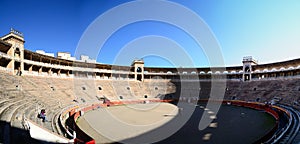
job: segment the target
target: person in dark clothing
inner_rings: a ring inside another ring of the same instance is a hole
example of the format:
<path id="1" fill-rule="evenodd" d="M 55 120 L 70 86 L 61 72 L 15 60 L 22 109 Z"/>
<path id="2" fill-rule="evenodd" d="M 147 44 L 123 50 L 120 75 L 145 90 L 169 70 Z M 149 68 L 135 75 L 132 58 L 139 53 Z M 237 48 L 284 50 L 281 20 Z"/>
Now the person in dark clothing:
<path id="1" fill-rule="evenodd" d="M 47 121 L 46 117 L 46 113 L 45 109 L 42 109 L 39 115 L 39 119 L 40 117 L 43 121 L 43 122 Z"/>

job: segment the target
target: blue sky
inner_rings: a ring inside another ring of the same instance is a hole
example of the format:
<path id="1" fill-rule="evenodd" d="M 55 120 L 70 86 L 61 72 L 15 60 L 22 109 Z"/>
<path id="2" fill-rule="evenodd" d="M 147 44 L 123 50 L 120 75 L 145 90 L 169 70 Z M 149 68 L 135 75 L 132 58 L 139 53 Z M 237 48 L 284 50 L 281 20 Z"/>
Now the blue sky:
<path id="1" fill-rule="evenodd" d="M 219 43 L 224 60 L 225 66 L 240 65 L 243 56 L 251 55 L 261 63 L 266 63 L 287 60 L 300 57 L 300 1 L 260 0 L 237 0 L 217 1 L 191 0 L 187 1 L 181 0 L 171 1 L 177 3 L 189 9 L 197 14 L 207 24 Z M 34 0 L 22 1 L 0 0 L 0 35 L 6 35 L 11 27 L 23 32 L 26 39 L 25 48 L 32 51 L 39 50 L 43 50 L 50 53 L 56 53 L 60 51 L 69 52 L 74 55 L 79 41 L 86 30 L 96 19 L 109 10 L 121 4 L 128 2 L 124 0 L 113 1 L 109 0 L 92 0 L 88 1 L 80 0 L 46 0 L 40 1 Z M 122 48 L 136 40 L 143 37 L 152 35 L 165 37 L 175 42 L 183 48 L 197 67 L 213 66 L 207 59 L 206 54 L 190 35 L 176 26 L 161 22 L 153 21 L 143 21 L 129 24 L 121 28 L 112 35 L 105 43 L 99 52 L 95 50 L 97 61 L 101 63 L 129 65 L 129 63 L 124 63 L 114 62 Z M 174 66 L 171 61 L 160 56 L 142 56 L 136 55 L 137 58 L 144 58 L 146 66 Z M 116 19 L 107 19 L 113 23 L 118 22 Z M 105 30 L 107 27 L 98 28 Z M 122 19 L 122 13 L 118 16 Z M 178 55 L 179 60 L 182 55 Z"/>

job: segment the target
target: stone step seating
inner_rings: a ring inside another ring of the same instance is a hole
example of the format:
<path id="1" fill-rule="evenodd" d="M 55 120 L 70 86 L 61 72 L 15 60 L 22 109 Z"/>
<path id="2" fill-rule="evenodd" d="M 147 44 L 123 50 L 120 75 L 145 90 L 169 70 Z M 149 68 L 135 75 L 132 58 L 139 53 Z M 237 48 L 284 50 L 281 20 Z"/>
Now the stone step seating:
<path id="1" fill-rule="evenodd" d="M 282 84 L 287 88 L 289 88 L 289 90 L 299 91 L 300 85 L 300 80 L 298 79 L 296 80 L 289 80 L 289 82 L 286 82 Z"/>
<path id="2" fill-rule="evenodd" d="M 58 87 L 56 87 L 54 91 L 50 89 L 51 90 L 48 90 L 44 97 L 42 101 L 46 102 L 46 104 L 48 100 L 49 102 L 47 103 L 52 103 L 58 105 L 58 104 L 62 106 L 66 106 L 73 103 L 73 101 L 75 98 L 75 94 L 73 90 L 74 89 L 61 89 Z"/>
<path id="3" fill-rule="evenodd" d="M 11 102 L 10 100 L 4 99 L 0 102 L 0 112 L 8 106 Z"/>
<path id="4" fill-rule="evenodd" d="M 90 96 L 85 96 L 88 95 L 84 92 L 82 91 L 84 90 L 74 90 L 74 94 L 75 98 L 78 102 L 84 103 L 90 101 Z"/>
<path id="5" fill-rule="evenodd" d="M 52 107 L 48 107 L 45 105 L 39 102 L 39 103 L 31 105 L 28 109 L 25 110 L 25 114 L 24 116 L 28 119 L 29 119 L 42 127 L 49 130 L 50 131 L 57 133 L 57 132 L 56 128 L 53 127 L 52 122 L 54 115 L 55 112 L 59 111 L 59 109 L 55 109 L 54 111 L 50 110 L 52 109 Z M 42 122 L 42 119 L 39 119 L 37 116 L 41 109 L 46 109 L 46 117 L 48 121 L 46 122 Z"/>
<path id="6" fill-rule="evenodd" d="M 31 78 L 30 76 L 29 78 L 26 76 L 20 76 L 22 77 L 18 76 L 15 76 L 14 79 L 15 79 L 15 83 L 18 84 L 22 85 L 22 88 L 30 90 L 28 89 L 36 89 L 34 88 L 39 87 L 38 85 L 30 80 Z"/>
<path id="7" fill-rule="evenodd" d="M 23 78 L 23 81 L 21 82 L 25 83 L 23 84 L 31 88 L 36 88 L 40 86 L 35 83 L 35 81 L 34 83 L 31 79 L 35 78 L 31 76 L 26 76 L 21 78 Z"/>
<path id="8" fill-rule="evenodd" d="M 145 93 L 148 93 L 141 90 L 143 90 L 138 84 L 139 82 L 130 81 L 128 82 L 130 89 L 129 93 L 132 94 L 130 95 L 136 99 L 141 99 L 143 98 Z"/>
<path id="9" fill-rule="evenodd" d="M 96 85 L 95 87 L 95 82 L 96 81 L 92 80 L 75 79 L 74 82 L 74 92 L 76 96 L 81 97 L 87 101 L 93 101 L 97 100 L 96 96 L 97 92 Z"/>
<path id="10" fill-rule="evenodd" d="M 40 110 L 40 108 L 39 109 L 36 107 L 40 107 L 41 105 L 38 101 L 37 103 L 33 104 L 28 108 L 25 110 L 24 114 L 25 114 L 24 116 L 28 119 L 29 119 L 34 122 L 37 123 L 37 122 L 39 119 L 38 120 L 37 116 Z"/>
<path id="11" fill-rule="evenodd" d="M 68 98 L 73 99 L 74 99 L 74 93 L 73 89 L 60 89 L 58 90 L 62 93 L 61 94 Z"/>
<path id="12" fill-rule="evenodd" d="M 30 101 L 28 101 L 20 106 L 18 109 L 16 109 L 12 115 L 11 119 L 10 121 L 12 126 L 18 128 L 24 128 L 22 124 L 23 119 L 24 117 L 24 113 L 27 108 L 31 106 L 34 102 L 34 100 Z"/>
<path id="13" fill-rule="evenodd" d="M 54 113 L 53 110 L 50 108 L 46 108 L 45 107 L 46 111 L 47 122 L 43 122 L 41 121 L 42 126 L 53 132 L 57 132 L 54 130 L 56 129 L 52 127 L 52 119 L 54 116 L 55 111 Z"/>
<path id="14" fill-rule="evenodd" d="M 155 96 L 151 89 L 152 89 L 154 88 L 150 86 L 152 85 L 148 82 L 147 82 L 140 84 L 139 82 L 138 88 L 141 88 L 141 92 L 142 90 L 143 94 L 148 94 L 146 95 L 152 98 L 154 98 L 156 95 Z"/>
<path id="15" fill-rule="evenodd" d="M 21 95 L 17 95 L 17 96 L 12 93 L 9 93 L 7 94 L 11 96 L 6 96 L 2 101 L 0 104 L 0 113 L 10 105 L 15 103 L 24 101 L 24 99 L 25 97 Z"/>
<path id="16" fill-rule="evenodd" d="M 14 114 L 16 114 L 18 110 L 19 111 L 21 107 L 24 107 L 24 105 L 27 105 L 31 103 L 31 99 L 29 97 L 28 99 L 16 100 L 11 100 L 3 106 L 1 107 L 0 114 L 0 119 L 1 121 L 7 123 L 3 126 L 0 127 L 2 127 L 0 135 L 4 137 L 0 138 L 3 139 L 4 143 L 8 143 L 10 140 L 10 136 L 11 122 L 14 118 Z M 20 128 L 20 126 L 19 126 L 15 128 Z"/>
<path id="17" fill-rule="evenodd" d="M 64 101 L 64 97 L 63 96 L 59 97 L 58 95 L 51 93 L 53 92 L 46 91 L 42 93 L 37 97 L 39 100 L 40 101 L 47 104 L 51 106 L 59 106 L 60 104 L 60 103 Z"/>
<path id="18" fill-rule="evenodd" d="M 54 99 L 54 101 L 50 101 L 44 100 L 46 101 L 40 100 L 36 105 L 34 109 L 27 111 L 29 119 L 35 122 L 41 126 L 49 130 L 58 134 L 62 134 L 62 133 L 59 128 L 58 123 L 58 117 L 59 113 L 63 108 L 68 106 L 74 103 L 73 101 L 69 100 L 67 101 L 69 102 L 64 102 L 64 100 L 60 98 L 61 99 Z M 42 120 L 37 118 L 37 115 L 41 109 L 46 109 L 46 114 L 48 122 L 42 122 Z M 49 99 L 51 99 L 50 97 Z"/>
<path id="19" fill-rule="evenodd" d="M 18 76 L 14 75 L 10 75 L 2 71 L 0 71 L 0 77 L 4 84 L 5 83 L 9 83 L 14 82 L 19 79 L 22 79 Z"/>
<path id="20" fill-rule="evenodd" d="M 54 84 L 46 80 L 50 80 L 48 79 L 43 79 L 34 77 L 30 79 L 30 80 L 33 84 L 31 85 L 36 85 L 35 91 L 55 91 L 56 87 L 55 89 L 55 86 L 51 86 Z M 29 80 L 28 78 L 27 79 Z"/>
<path id="21" fill-rule="evenodd" d="M 32 99 L 28 98 L 29 99 L 25 99 L 17 101 L 11 102 L 7 104 L 6 105 L 6 106 L 2 108 L 0 116 L 0 119 L 7 122 L 10 122 L 12 116 L 15 111 L 20 107 L 26 104 L 28 104 L 32 103 Z"/>
<path id="22" fill-rule="evenodd" d="M 26 78 L 29 82 L 30 80 L 33 86 L 34 84 L 37 88 L 42 89 L 49 89 L 49 84 L 50 84 L 47 80 L 47 78 L 39 77 L 35 77 L 31 76 L 31 77 Z"/>
<path id="23" fill-rule="evenodd" d="M 1 75 L 0 73 L 1 77 L 0 75 L 1 79 L 1 83 L 2 87 L 3 88 L 7 90 L 13 90 L 18 88 L 15 86 L 19 86 L 23 83 L 26 83 L 24 82 L 23 81 L 23 77 L 10 75 L 7 74 L 3 75 L 5 74 Z"/>
<path id="24" fill-rule="evenodd" d="M 167 81 L 151 81 L 149 82 L 144 82 L 141 86 L 143 87 L 142 92 L 144 92 L 144 94 L 147 94 L 147 97 L 152 99 L 155 98 L 159 98 L 156 96 L 161 95 L 163 95 L 168 94 L 174 92 L 175 92 L 176 86 L 172 84 Z M 143 94 L 142 96 L 144 96 Z"/>
<path id="25" fill-rule="evenodd" d="M 230 91 L 235 89 L 239 89 L 241 85 L 242 82 L 236 81 L 229 81 L 231 82 L 227 82 L 226 85 L 227 91 Z"/>
<path id="26" fill-rule="evenodd" d="M 144 96 L 147 95 L 147 98 L 151 98 L 151 99 L 155 98 L 156 95 L 155 94 L 151 89 L 150 83 L 145 83 L 145 84 L 138 82 L 130 82 L 131 90 L 134 95 L 137 99 L 145 99 Z"/>
<path id="27" fill-rule="evenodd" d="M 47 103 L 40 101 L 30 110 L 27 110 L 27 117 L 31 120 L 44 127 L 53 132 L 56 132 L 56 128 L 52 126 L 52 121 L 55 116 L 57 112 L 60 112 L 62 108 L 57 104 L 54 105 L 50 103 Z M 43 123 L 42 120 L 37 118 L 37 114 L 39 113 L 41 109 L 46 109 L 46 112 L 47 118 L 49 122 Z"/>
<path id="28" fill-rule="evenodd" d="M 27 91 L 26 93 L 27 97 L 34 97 L 40 101 L 46 103 L 52 104 L 52 106 L 59 106 L 60 103 L 66 103 L 68 104 L 72 102 L 73 98 L 70 97 L 70 95 L 66 95 L 66 94 L 61 92 L 58 90 L 54 91 L 50 89 L 46 90 L 40 91 L 39 90 L 33 91 Z"/>
<path id="29" fill-rule="evenodd" d="M 91 90 L 81 90 L 77 91 L 75 90 L 76 95 L 80 95 L 79 96 L 87 101 L 95 101 L 96 99 L 96 92 Z"/>
<path id="30" fill-rule="evenodd" d="M 287 80 L 283 79 L 279 79 L 277 80 L 271 80 L 265 81 L 265 80 L 246 82 L 227 82 L 227 86 L 228 90 L 225 94 L 225 98 L 229 99 L 231 95 L 232 96 L 236 96 L 240 100 L 250 101 L 254 101 L 257 99 L 255 98 L 260 98 L 260 102 L 270 102 L 275 97 L 283 99 L 279 102 L 290 105 L 296 100 L 300 93 L 299 88 L 299 84 L 300 84 L 299 80 L 295 79 L 291 79 Z"/>
<path id="31" fill-rule="evenodd" d="M 137 85 L 139 84 L 134 83 L 130 82 L 132 83 L 128 83 L 130 84 L 130 89 L 132 97 L 133 96 L 137 99 L 142 99 L 144 96 L 144 94 L 150 95 L 146 93 L 148 92 L 144 92 L 141 90 L 144 90 Z"/>
<path id="32" fill-rule="evenodd" d="M 128 81 L 114 81 L 113 83 L 112 81 L 112 86 L 114 87 L 113 91 L 114 89 L 115 96 L 116 96 L 121 100 L 136 100 L 134 96 L 131 93 L 131 89 L 129 84 Z M 122 98 L 119 97 L 122 96 Z"/>
<path id="33" fill-rule="evenodd" d="M 119 99 L 115 94 L 113 86 L 112 87 L 111 82 L 110 80 L 106 80 L 104 81 L 98 80 L 97 82 L 96 80 L 96 85 L 99 86 L 101 86 L 102 90 L 97 89 L 99 90 L 97 92 L 98 96 L 102 96 L 100 97 L 104 96 L 109 99 L 113 101 L 115 100 L 119 100 Z"/>
<path id="34" fill-rule="evenodd" d="M 25 117 L 24 117 L 26 113 L 25 113 L 27 109 L 30 109 L 33 105 L 33 103 L 37 100 L 33 100 L 33 101 L 28 102 L 25 104 L 21 106 L 17 109 L 15 111 L 12 116 L 10 124 L 11 124 L 12 129 L 10 130 L 13 135 L 10 135 L 11 143 L 19 143 L 21 141 L 25 141 L 29 143 L 33 139 L 31 139 L 29 134 L 27 130 L 28 130 L 25 126 L 25 125 L 24 121 L 23 121 Z"/>
<path id="35" fill-rule="evenodd" d="M 49 95 L 46 95 L 47 91 L 37 90 L 33 91 L 27 91 L 23 93 L 27 96 L 25 97 L 32 97 L 38 99 L 36 100 L 45 101 L 47 100 Z"/>
<path id="36" fill-rule="evenodd" d="M 9 91 L 16 91 L 20 90 L 22 86 L 19 84 L 9 83 L 1 81 L 1 86 L 0 91 L 4 92 Z"/>
<path id="37" fill-rule="evenodd" d="M 153 81 L 149 81 L 151 82 L 145 82 L 144 86 L 148 87 L 148 92 L 150 95 L 150 96 L 154 97 L 160 94 L 166 94 L 167 92 L 168 85 L 167 82 Z"/>
<path id="38" fill-rule="evenodd" d="M 59 123 L 59 119 L 60 111 L 56 111 L 58 112 L 54 113 L 54 117 L 53 115 L 51 122 L 51 125 L 55 132 L 56 133 L 59 135 L 63 135 L 63 133 L 60 128 Z"/>
<path id="39" fill-rule="evenodd" d="M 18 111 L 17 112 L 15 115 L 15 120 L 11 122 L 15 123 L 15 125 L 17 125 L 16 122 L 17 124 L 19 120 L 20 121 L 22 122 L 24 117 L 28 118 L 30 117 L 27 117 L 28 113 L 26 113 L 30 110 L 34 109 L 35 107 L 35 103 L 37 103 L 37 100 L 35 99 L 31 99 L 33 100 L 28 103 L 29 104 L 24 105 L 24 108 L 23 108 Z"/>

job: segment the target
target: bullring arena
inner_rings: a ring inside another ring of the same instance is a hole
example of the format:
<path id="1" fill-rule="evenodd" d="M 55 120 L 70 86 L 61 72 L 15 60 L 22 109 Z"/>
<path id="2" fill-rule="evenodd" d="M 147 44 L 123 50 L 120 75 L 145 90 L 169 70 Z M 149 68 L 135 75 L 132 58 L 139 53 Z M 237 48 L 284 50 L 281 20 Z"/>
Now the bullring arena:
<path id="1" fill-rule="evenodd" d="M 300 139 L 299 131 L 300 59 L 264 64 L 259 64 L 251 57 L 244 57 L 241 66 L 196 68 L 184 68 L 144 67 L 144 60 L 134 60 L 130 66 L 123 66 L 104 64 L 93 62 L 73 60 L 60 57 L 55 57 L 28 50 L 24 48 L 25 41 L 22 33 L 13 29 L 0 39 L 0 76 L 1 80 L 0 97 L 0 143 L 135 143 L 298 143 Z M 46 110 L 47 121 L 44 122 L 37 116 L 42 109 Z M 203 119 L 208 121 L 207 127 L 200 126 Z"/>

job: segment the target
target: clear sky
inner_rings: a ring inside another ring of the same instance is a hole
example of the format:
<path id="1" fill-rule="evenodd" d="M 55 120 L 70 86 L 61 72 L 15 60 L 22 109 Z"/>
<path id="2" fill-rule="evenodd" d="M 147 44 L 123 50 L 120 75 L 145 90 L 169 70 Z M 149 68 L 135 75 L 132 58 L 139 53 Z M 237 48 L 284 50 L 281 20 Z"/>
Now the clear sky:
<path id="1" fill-rule="evenodd" d="M 181 5 L 192 11 L 200 17 L 207 25 L 217 40 L 226 66 L 241 65 L 242 57 L 250 55 L 257 59 L 259 63 L 266 63 L 287 60 L 296 58 L 300 58 L 300 1 L 296 0 L 289 0 L 285 1 L 277 0 L 217 0 L 176 0 L 172 1 Z M 11 27 L 23 32 L 26 41 L 25 48 L 32 51 L 39 50 L 43 50 L 49 53 L 56 53 L 60 51 L 69 52 L 73 55 L 75 54 L 79 41 L 84 33 L 95 20 L 113 8 L 129 1 L 123 0 L 114 1 L 110 0 L 19 0 L 0 0 L 0 36 L 4 35 L 8 33 Z M 165 40 L 158 49 L 165 49 L 169 51 L 168 46 L 172 47 L 171 43 L 175 43 L 186 52 L 197 67 L 202 67 L 213 66 L 207 59 L 206 54 L 189 33 L 174 25 L 157 21 L 146 20 L 128 24 L 115 31 L 106 41 L 103 46 L 97 47 L 100 51 L 92 51 L 97 57 L 90 55 L 101 63 L 128 65 L 128 63 L 115 62 L 115 60 L 123 49 L 129 46 L 140 46 L 139 51 L 146 51 L 146 48 L 152 46 L 150 42 L 143 45 L 137 43 L 150 36 Z M 166 57 L 148 54 L 140 56 L 136 51 L 131 51 L 136 58 L 144 58 L 146 66 L 175 66 Z M 116 23 L 123 18 L 130 18 L 130 16 L 120 13 L 117 18 L 106 19 L 106 22 Z M 104 31 L 110 26 L 103 26 L 98 28 Z M 177 55 L 179 60 L 185 60 L 181 55 Z M 153 9 L 148 12 L 154 14 L 157 10 Z M 141 11 L 133 11 L 137 14 Z M 104 34 L 100 32 L 99 37 Z M 170 12 L 170 9 L 164 10 Z"/>

